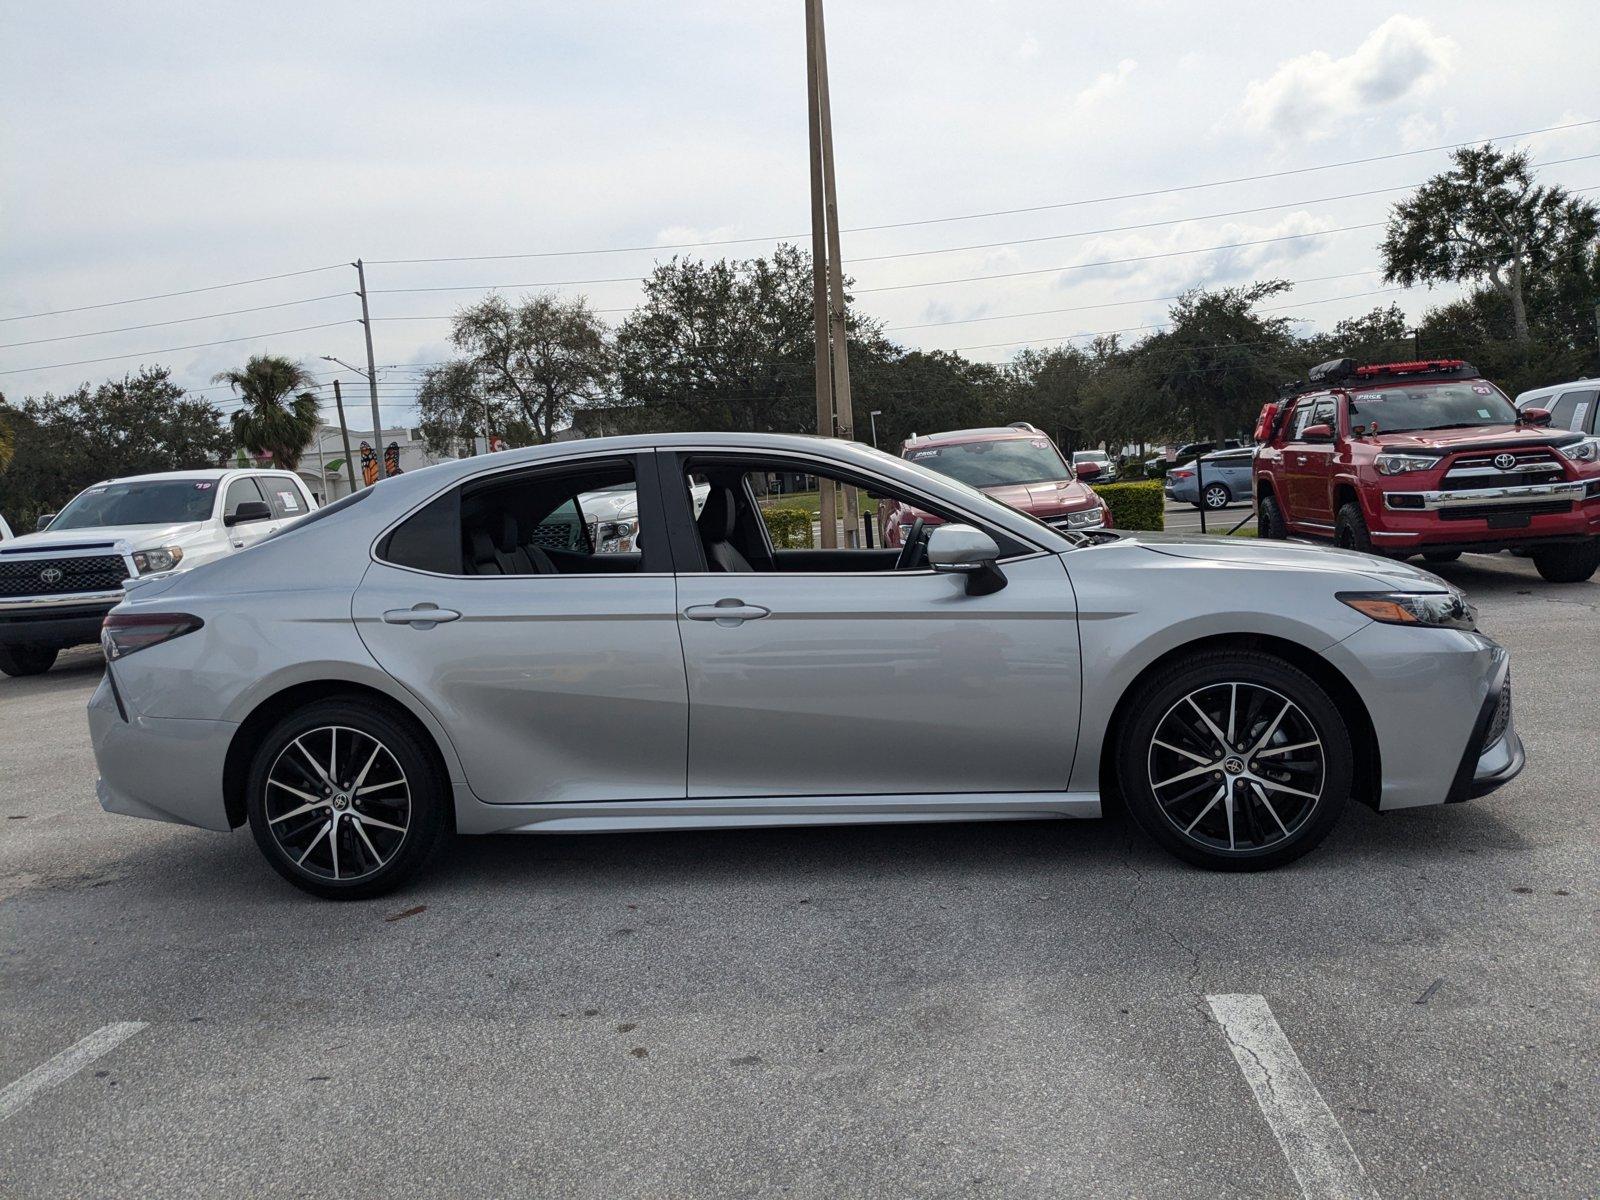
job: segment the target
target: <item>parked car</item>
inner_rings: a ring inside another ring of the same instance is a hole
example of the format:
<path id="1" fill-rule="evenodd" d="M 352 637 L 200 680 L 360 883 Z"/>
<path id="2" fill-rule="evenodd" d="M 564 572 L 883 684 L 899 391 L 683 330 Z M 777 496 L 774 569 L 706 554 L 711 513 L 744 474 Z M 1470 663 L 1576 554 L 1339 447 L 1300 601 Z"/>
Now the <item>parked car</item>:
<path id="1" fill-rule="evenodd" d="M 1118 477 L 1118 469 L 1116 460 L 1103 451 L 1093 450 L 1082 450 L 1073 452 L 1072 461 L 1074 471 L 1084 478 L 1082 470 L 1085 464 L 1092 464 L 1096 470 L 1090 474 L 1094 483 L 1114 483 Z"/>
<path id="2" fill-rule="evenodd" d="M 1572 382 L 1523 392 L 1516 397 L 1515 406 L 1521 412 L 1531 408 L 1541 408 L 1550 412 L 1549 429 L 1600 435 L 1600 379 L 1585 379 Z"/>
<path id="3" fill-rule="evenodd" d="M 1165 475 L 1164 489 L 1167 499 L 1193 504 L 1197 508 L 1221 510 L 1230 504 L 1251 498 L 1254 451 L 1249 449 L 1231 449 L 1212 452 L 1172 468 Z"/>
<path id="4" fill-rule="evenodd" d="M 0 515 L 0 541 L 11 540 L 14 536 L 3 515 Z"/>
<path id="5" fill-rule="evenodd" d="M 1219 449 L 1215 440 L 1185 443 L 1156 457 L 1146 460 L 1145 465 L 1147 473 L 1153 476 L 1161 475 L 1172 466 L 1190 461 L 1200 455 Z M 1244 448 L 1247 443 L 1237 439 L 1224 439 L 1221 449 L 1235 449 Z"/>
<path id="6" fill-rule="evenodd" d="M 1104 529 L 1112 525 L 1109 507 L 1076 473 L 1050 439 L 1031 424 L 1019 423 L 1010 426 L 959 430 L 911 437 L 902 444 L 902 458 L 986 493 L 1057 528 L 1079 533 Z M 894 502 L 879 501 L 878 516 L 885 546 L 901 546 L 919 519 L 926 528 L 941 523 L 937 514 Z"/>
<path id="7" fill-rule="evenodd" d="M 1479 796 L 1518 774 L 1525 758 L 1512 720 L 1507 653 L 1477 631 L 1463 595 L 1433 575 L 1389 559 L 1276 542 L 1061 532 L 954 478 L 850 442 L 774 434 L 668 434 L 552 444 L 418 469 L 336 502 L 254 549 L 137 586 L 105 621 L 106 674 L 88 710 L 105 809 L 224 831 L 247 823 L 272 868 L 318 896 L 373 896 L 410 878 L 446 835 L 1094 817 L 1111 787 L 1155 840 L 1190 862 L 1228 871 L 1285 864 L 1318 844 L 1352 798 L 1387 811 Z M 900 548 L 781 549 L 768 538 L 753 480 L 774 471 L 851 484 L 940 521 L 916 524 Z M 522 534 L 576 497 L 634 480 L 643 535 L 635 552 L 545 551 Z M 710 484 L 698 520 L 686 482 Z"/>
<path id="8" fill-rule="evenodd" d="M 160 473 L 106 480 L 83 490 L 58 513 L 39 518 L 39 531 L 0 544 L 0 672 L 16 677 L 47 672 L 62 649 L 99 640 L 103 616 L 122 600 L 126 583 L 184 571 L 250 546 L 299 519 L 317 506 L 302 481 L 290 471 L 232 469 Z"/>
<path id="9" fill-rule="evenodd" d="M 1600 565 L 1600 439 L 1574 431 L 1551 431 L 1549 411 L 1532 405 L 1518 411 L 1501 391 L 1461 359 L 1358 366 L 1345 358 L 1322 364 L 1279 402 L 1266 405 L 1258 422 L 1255 479 L 1261 536 L 1280 539 L 1292 534 L 1330 539 L 1341 547 L 1446 563 L 1466 552 L 1527 552 L 1546 581 L 1573 582 L 1589 579 Z"/>

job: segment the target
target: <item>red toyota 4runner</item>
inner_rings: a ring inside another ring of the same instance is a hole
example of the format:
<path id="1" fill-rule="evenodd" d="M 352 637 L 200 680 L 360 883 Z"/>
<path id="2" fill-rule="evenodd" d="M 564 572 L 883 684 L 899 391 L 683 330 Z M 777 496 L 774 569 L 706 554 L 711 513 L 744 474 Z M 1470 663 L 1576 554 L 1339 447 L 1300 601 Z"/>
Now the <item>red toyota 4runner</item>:
<path id="1" fill-rule="evenodd" d="M 1403 558 L 1418 554 L 1435 563 L 1453 560 L 1463 552 L 1514 551 L 1530 555 L 1543 578 L 1559 583 L 1590 579 L 1600 564 L 1600 438 L 1548 430 L 1549 412 L 1535 408 L 1518 413 L 1506 396 L 1465 361 L 1441 360 L 1362 366 L 1343 358 L 1313 368 L 1307 381 L 1287 389 L 1281 401 L 1264 406 L 1257 426 L 1254 483 L 1261 536 L 1275 538 L 1296 535 L 1329 538 L 1342 547 Z"/>
<path id="2" fill-rule="evenodd" d="M 1020 423 L 1008 427 L 959 430 L 912 437 L 902 444 L 902 458 L 980 490 L 1059 529 L 1084 533 L 1112 526 L 1109 508 L 1083 481 L 1099 471 L 1081 463 L 1076 472 L 1046 435 L 1030 424 Z M 929 525 L 941 523 L 938 517 L 903 503 L 885 501 L 880 504 L 879 517 L 886 545 L 898 546 L 917 518 Z"/>

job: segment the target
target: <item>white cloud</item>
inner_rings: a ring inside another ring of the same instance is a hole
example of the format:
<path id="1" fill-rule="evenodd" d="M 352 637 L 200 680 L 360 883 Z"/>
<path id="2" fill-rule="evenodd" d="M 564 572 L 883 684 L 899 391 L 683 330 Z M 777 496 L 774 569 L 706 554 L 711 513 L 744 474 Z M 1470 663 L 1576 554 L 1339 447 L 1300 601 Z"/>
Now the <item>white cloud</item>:
<path id="1" fill-rule="evenodd" d="M 1114 69 L 1100 74 L 1074 97 L 1071 107 L 1075 112 L 1082 112 L 1099 104 L 1123 90 L 1128 79 L 1137 68 L 1137 60 L 1123 58 Z"/>
<path id="2" fill-rule="evenodd" d="M 1374 29 L 1353 53 L 1337 59 L 1320 49 L 1283 62 L 1271 76 L 1248 84 L 1239 112 L 1247 127 L 1289 139 L 1325 138 L 1346 123 L 1379 108 L 1422 97 L 1434 91 L 1452 74 L 1460 49 L 1452 38 L 1436 32 L 1427 21 L 1397 14 Z"/>

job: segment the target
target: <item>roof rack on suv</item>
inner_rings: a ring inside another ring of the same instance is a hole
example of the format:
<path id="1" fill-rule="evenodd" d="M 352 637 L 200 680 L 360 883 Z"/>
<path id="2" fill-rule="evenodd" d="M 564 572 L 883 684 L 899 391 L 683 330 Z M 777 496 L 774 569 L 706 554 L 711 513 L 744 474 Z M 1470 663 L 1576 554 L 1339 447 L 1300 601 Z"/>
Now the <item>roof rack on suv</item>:
<path id="1" fill-rule="evenodd" d="M 1340 358 L 1319 364 L 1309 370 L 1306 379 L 1286 383 L 1280 387 L 1280 398 L 1288 399 L 1306 392 L 1330 389 L 1352 380 L 1375 381 L 1386 378 L 1405 379 L 1475 378 L 1479 376 L 1477 369 L 1463 359 L 1438 359 L 1357 366 L 1352 358 Z"/>
<path id="2" fill-rule="evenodd" d="M 1009 424 L 1008 428 L 1031 433 L 1038 433 L 1039 431 L 1035 425 L 1025 421 L 1017 421 Z"/>

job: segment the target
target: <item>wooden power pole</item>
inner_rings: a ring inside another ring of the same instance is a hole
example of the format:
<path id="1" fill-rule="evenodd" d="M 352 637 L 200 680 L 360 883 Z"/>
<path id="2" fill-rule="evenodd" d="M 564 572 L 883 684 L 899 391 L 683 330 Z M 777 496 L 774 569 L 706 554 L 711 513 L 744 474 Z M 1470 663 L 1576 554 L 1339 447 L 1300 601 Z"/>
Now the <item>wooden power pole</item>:
<path id="1" fill-rule="evenodd" d="M 347 473 L 352 494 L 358 489 L 356 479 L 354 460 L 352 456 L 348 430 L 343 403 L 340 381 L 335 379 L 333 383 Z"/>
<path id="2" fill-rule="evenodd" d="M 806 0 L 808 89 L 808 124 L 810 139 L 814 321 L 818 430 L 819 435 L 853 439 L 853 408 L 848 362 L 847 311 L 843 285 L 823 7 L 823 0 Z M 820 501 L 822 546 L 831 548 L 837 545 L 838 518 L 832 486 L 823 486 Z M 855 546 L 858 535 L 857 493 L 849 486 L 844 489 L 846 545 Z"/>

